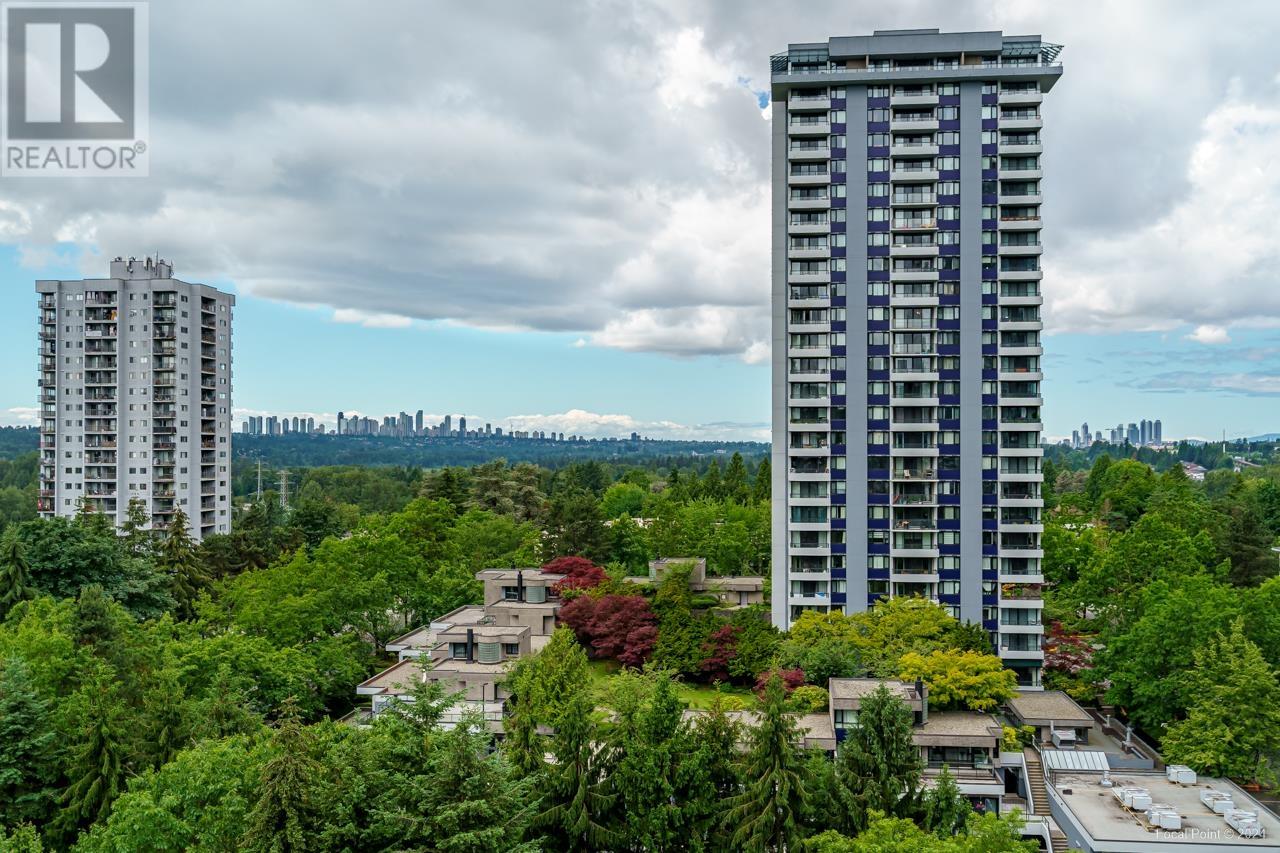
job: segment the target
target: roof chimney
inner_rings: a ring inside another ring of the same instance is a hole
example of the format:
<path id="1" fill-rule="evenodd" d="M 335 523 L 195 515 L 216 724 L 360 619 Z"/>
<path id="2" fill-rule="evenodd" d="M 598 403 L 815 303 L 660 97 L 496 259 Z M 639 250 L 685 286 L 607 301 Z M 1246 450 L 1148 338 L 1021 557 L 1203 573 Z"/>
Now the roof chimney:
<path id="1" fill-rule="evenodd" d="M 525 589 L 522 570 L 517 570 L 517 602 L 525 602 Z"/>
<path id="2" fill-rule="evenodd" d="M 475 648 L 474 633 L 473 628 L 468 628 L 466 634 L 466 661 L 470 663 L 474 662 L 474 652 Z"/>
<path id="3" fill-rule="evenodd" d="M 918 678 L 915 682 L 915 689 L 921 701 L 921 726 L 928 722 L 928 699 L 927 690 L 922 679 Z"/>

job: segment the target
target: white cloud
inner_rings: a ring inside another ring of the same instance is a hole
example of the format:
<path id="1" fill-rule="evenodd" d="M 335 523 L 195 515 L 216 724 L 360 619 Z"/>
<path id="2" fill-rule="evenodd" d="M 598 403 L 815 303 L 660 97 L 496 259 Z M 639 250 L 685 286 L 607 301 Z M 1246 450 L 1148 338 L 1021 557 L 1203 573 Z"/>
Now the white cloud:
<path id="1" fill-rule="evenodd" d="M 34 426 L 39 424 L 39 411 L 37 407 L 11 407 L 0 413 L 0 425 L 11 426 Z"/>
<path id="2" fill-rule="evenodd" d="M 367 328 L 406 328 L 412 325 L 412 318 L 401 315 L 388 313 L 374 313 L 356 309 L 344 309 L 335 309 L 332 319 L 337 323 L 358 324 Z"/>
<path id="3" fill-rule="evenodd" d="M 581 409 L 571 409 L 561 413 L 512 415 L 494 424 L 519 430 L 554 432 L 591 438 L 624 437 L 635 431 L 648 438 L 713 441 L 728 440 L 768 440 L 769 430 L 766 424 L 719 423 L 691 425 L 665 420 L 650 421 L 638 419 L 630 415 L 597 413 Z"/>
<path id="4" fill-rule="evenodd" d="M 1187 340 L 1209 345 L 1230 343 L 1231 339 L 1225 327 L 1207 324 L 1198 326 L 1192 333 L 1185 336 Z"/>
<path id="5" fill-rule="evenodd" d="M 1236 88 L 1205 117 L 1185 172 L 1189 192 L 1177 204 L 1131 228 L 1121 228 L 1080 241 L 1061 254 L 1046 255 L 1046 319 L 1053 331 L 1170 330 L 1187 323 L 1197 326 L 1188 338 L 1205 344 L 1227 343 L 1230 339 L 1225 326 L 1244 318 L 1257 325 L 1280 322 L 1280 289 L 1276 285 L 1280 246 L 1274 239 L 1275 223 L 1280 220 L 1280 171 L 1274 167 L 1273 153 L 1280 145 L 1280 91 L 1273 87 L 1261 98 L 1247 101 Z"/>

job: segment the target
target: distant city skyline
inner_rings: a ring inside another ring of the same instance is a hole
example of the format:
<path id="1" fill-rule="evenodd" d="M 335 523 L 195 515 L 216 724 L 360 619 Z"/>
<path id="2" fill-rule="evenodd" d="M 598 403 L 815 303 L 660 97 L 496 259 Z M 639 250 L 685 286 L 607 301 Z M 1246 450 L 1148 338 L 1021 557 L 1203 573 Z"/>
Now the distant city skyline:
<path id="1" fill-rule="evenodd" d="M 469 428 L 467 416 L 447 414 L 442 416 L 428 415 L 420 408 L 414 415 L 402 410 L 397 414 L 374 418 L 355 412 L 338 411 L 330 424 L 311 415 L 245 415 L 237 424 L 235 431 L 247 436 L 330 435 L 411 438 L 506 438 L 563 441 L 593 440 L 601 438 L 638 441 L 647 437 L 634 430 L 624 434 L 601 436 L 532 429 L 517 429 L 510 425 L 506 427 L 472 417 Z"/>

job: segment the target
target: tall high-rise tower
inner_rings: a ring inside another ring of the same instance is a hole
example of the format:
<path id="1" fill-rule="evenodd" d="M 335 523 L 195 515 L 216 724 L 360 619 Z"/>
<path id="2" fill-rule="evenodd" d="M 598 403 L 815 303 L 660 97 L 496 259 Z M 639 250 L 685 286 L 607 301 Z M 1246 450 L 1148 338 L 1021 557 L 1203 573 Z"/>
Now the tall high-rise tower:
<path id="1" fill-rule="evenodd" d="M 772 59 L 773 141 L 773 620 L 784 628 L 807 610 L 858 611 L 885 597 L 920 595 L 939 602 L 964 621 L 981 623 L 1024 686 L 1038 687 L 1041 662 L 1041 271 L 1041 100 L 1061 75 L 1057 47 L 1034 36 L 907 30 L 794 45 Z"/>
<path id="2" fill-rule="evenodd" d="M 39 280 L 41 457 L 39 509 L 42 516 L 73 515 L 81 503 L 120 524 L 132 498 L 142 501 L 155 529 L 168 525 L 178 507 L 188 516 L 191 534 L 197 538 L 230 531 L 231 347 L 233 296 L 206 285 L 175 280 L 171 264 L 163 260 L 114 259 L 107 279 Z"/>

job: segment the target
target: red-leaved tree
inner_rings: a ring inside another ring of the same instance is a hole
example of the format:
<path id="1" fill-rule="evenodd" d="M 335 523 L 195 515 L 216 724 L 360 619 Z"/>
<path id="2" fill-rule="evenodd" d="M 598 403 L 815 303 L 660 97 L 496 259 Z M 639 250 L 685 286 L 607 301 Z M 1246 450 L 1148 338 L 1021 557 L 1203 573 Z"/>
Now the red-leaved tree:
<path id="1" fill-rule="evenodd" d="M 555 594 L 562 595 L 567 591 L 579 592 L 595 588 L 608 579 L 606 572 L 587 558 L 572 556 L 558 557 L 542 566 L 542 572 L 550 574 L 560 574 L 565 576 L 553 585 L 552 589 Z"/>
<path id="2" fill-rule="evenodd" d="M 1068 633 L 1059 621 L 1053 621 L 1044 643 L 1044 665 L 1046 669 L 1061 671 L 1073 676 L 1079 675 L 1082 671 L 1093 668 L 1094 648 L 1087 638 L 1081 635 Z"/>
<path id="3" fill-rule="evenodd" d="M 636 595 L 605 595 L 600 597 L 580 596 L 560 607 L 560 620 L 574 631 L 582 644 L 589 649 L 593 657 L 615 659 L 627 666 L 640 666 L 652 654 L 657 638 L 657 619 L 646 598 Z"/>
<path id="4" fill-rule="evenodd" d="M 771 678 L 776 674 L 781 678 L 786 695 L 790 695 L 792 691 L 803 684 L 805 678 L 803 669 L 796 668 L 794 669 L 773 669 L 760 673 L 756 681 L 755 690 L 757 696 L 763 700 L 766 688 Z"/>
<path id="5" fill-rule="evenodd" d="M 713 632 L 702 645 L 703 658 L 699 667 L 709 681 L 727 682 L 731 678 L 728 668 L 731 661 L 737 657 L 737 641 L 738 629 L 730 624 L 725 624 Z"/>

